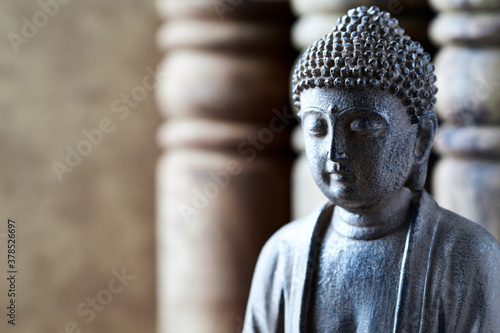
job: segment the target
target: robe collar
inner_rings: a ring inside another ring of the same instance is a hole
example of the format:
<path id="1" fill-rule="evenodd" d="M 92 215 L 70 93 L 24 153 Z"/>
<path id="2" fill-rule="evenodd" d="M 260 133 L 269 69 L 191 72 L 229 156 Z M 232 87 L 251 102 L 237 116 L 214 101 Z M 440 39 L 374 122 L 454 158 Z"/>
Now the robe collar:
<path id="1" fill-rule="evenodd" d="M 414 204 L 416 208 L 416 212 L 410 223 L 406 238 L 400 273 L 397 303 L 395 313 L 393 332 L 420 332 L 424 316 L 427 290 L 430 277 L 430 262 L 440 217 L 440 209 L 436 202 L 426 191 L 422 191 L 415 199 Z M 308 225 L 303 231 L 305 235 L 311 235 L 307 243 L 297 247 L 305 249 L 297 254 L 295 263 L 294 276 L 301 275 L 303 279 L 295 279 L 291 283 L 291 292 L 290 296 L 296 306 L 292 306 L 287 323 L 287 332 L 294 332 L 305 333 L 309 302 L 312 286 L 313 275 L 316 270 L 325 233 L 330 223 L 334 206 L 329 201 L 313 214 L 315 222 Z M 297 280 L 304 282 L 297 284 Z"/>

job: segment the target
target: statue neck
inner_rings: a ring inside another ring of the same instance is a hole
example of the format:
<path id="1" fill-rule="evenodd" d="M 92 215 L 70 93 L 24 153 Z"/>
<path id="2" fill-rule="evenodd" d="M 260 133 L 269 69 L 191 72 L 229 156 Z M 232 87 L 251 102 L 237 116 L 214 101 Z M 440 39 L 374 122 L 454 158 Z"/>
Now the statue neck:
<path id="1" fill-rule="evenodd" d="M 400 228 L 409 224 L 412 214 L 412 203 L 413 194 L 409 189 L 403 188 L 398 195 L 396 195 L 394 200 L 368 212 L 356 213 L 348 211 L 336 205 L 332 217 L 332 224 L 335 231 L 346 237 L 356 239 L 368 240 L 380 238 L 388 235 Z"/>

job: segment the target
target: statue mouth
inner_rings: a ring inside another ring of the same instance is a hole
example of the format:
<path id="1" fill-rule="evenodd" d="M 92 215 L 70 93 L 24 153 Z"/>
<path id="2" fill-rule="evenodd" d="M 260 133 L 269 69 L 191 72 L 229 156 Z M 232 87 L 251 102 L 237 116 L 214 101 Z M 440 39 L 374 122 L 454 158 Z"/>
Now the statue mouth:
<path id="1" fill-rule="evenodd" d="M 328 175 L 330 175 L 330 179 L 336 181 L 350 181 L 354 180 L 355 177 L 353 173 L 347 172 L 340 172 L 334 171 L 336 172 L 332 172 Z"/>
<path id="2" fill-rule="evenodd" d="M 352 170 L 348 167 L 345 165 L 341 164 L 338 162 L 329 161 L 326 163 L 325 170 L 326 172 L 330 174 L 352 174 Z"/>
<path id="3" fill-rule="evenodd" d="M 328 161 L 326 164 L 324 171 L 325 175 L 329 180 L 338 181 L 351 181 L 355 178 L 354 174 L 350 168 L 338 162 Z"/>

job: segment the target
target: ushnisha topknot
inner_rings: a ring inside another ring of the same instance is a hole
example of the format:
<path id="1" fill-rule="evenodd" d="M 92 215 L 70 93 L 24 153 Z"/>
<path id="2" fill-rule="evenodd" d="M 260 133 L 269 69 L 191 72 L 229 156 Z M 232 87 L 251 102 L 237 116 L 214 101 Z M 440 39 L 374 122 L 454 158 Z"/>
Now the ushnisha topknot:
<path id="1" fill-rule="evenodd" d="M 340 18 L 332 31 L 308 47 L 296 65 L 292 80 L 292 92 L 295 106 L 300 109 L 300 95 L 303 90 L 314 87 L 359 88 L 370 87 L 388 91 L 396 95 L 408 109 L 407 109 L 413 123 L 417 123 L 420 117 L 435 117 L 434 106 L 437 89 L 435 85 L 436 78 L 429 54 L 424 51 L 420 43 L 412 41 L 409 36 L 405 35 L 397 19 L 391 17 L 388 12 L 382 11 L 376 6 L 368 8 L 364 6 L 349 10 L 348 14 Z"/>

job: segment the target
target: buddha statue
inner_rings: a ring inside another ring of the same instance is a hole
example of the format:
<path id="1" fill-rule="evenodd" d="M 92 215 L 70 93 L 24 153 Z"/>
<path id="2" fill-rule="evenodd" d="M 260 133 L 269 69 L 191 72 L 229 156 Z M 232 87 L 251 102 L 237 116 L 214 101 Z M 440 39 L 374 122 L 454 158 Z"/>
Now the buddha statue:
<path id="1" fill-rule="evenodd" d="M 254 273 L 243 333 L 383 332 L 500 332 L 500 245 L 487 231 L 477 224 L 440 207 L 424 189 L 428 160 L 437 127 L 437 119 L 433 109 L 437 90 L 430 57 L 417 42 L 412 41 L 399 26 L 398 21 L 376 7 L 357 7 L 340 19 L 334 29 L 307 49 L 296 65 L 292 81 L 293 98 L 303 127 L 306 153 L 314 180 L 329 201 L 309 215 L 286 225 L 270 238 L 262 250 Z"/>

